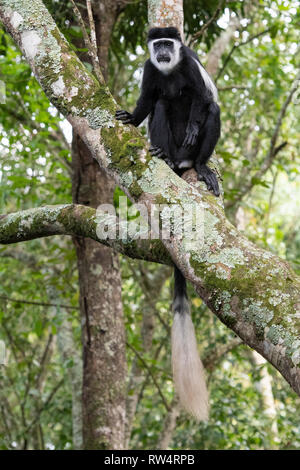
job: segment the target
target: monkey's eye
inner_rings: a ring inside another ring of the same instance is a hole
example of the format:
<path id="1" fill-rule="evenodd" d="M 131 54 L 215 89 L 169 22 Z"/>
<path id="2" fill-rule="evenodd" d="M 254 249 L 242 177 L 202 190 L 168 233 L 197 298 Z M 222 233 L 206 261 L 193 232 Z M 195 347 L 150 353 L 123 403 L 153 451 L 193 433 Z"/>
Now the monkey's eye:
<path id="1" fill-rule="evenodd" d="M 166 47 L 171 47 L 173 43 L 169 41 L 166 41 L 165 44 Z"/>

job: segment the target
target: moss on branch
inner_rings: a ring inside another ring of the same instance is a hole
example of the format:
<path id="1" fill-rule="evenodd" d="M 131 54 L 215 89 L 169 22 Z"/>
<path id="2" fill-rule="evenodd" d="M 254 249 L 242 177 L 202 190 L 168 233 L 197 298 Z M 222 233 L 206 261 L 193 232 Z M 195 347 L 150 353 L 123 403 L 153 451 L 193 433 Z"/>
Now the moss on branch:
<path id="1" fill-rule="evenodd" d="M 103 211 L 94 209 L 83 205 L 67 204 L 66 205 L 48 206 L 26 210 L 0 216 L 0 244 L 11 244 L 54 235 L 67 235 L 81 237 L 87 237 L 106 245 L 127 256 L 133 258 L 141 259 L 166 264 L 172 264 L 171 259 L 164 247 L 158 239 L 150 240 L 134 239 L 129 236 L 124 240 L 120 238 L 118 230 L 116 230 L 116 238 L 111 238 L 101 237 L 101 233 L 108 231 L 110 226 L 118 229 L 119 221 Z"/>

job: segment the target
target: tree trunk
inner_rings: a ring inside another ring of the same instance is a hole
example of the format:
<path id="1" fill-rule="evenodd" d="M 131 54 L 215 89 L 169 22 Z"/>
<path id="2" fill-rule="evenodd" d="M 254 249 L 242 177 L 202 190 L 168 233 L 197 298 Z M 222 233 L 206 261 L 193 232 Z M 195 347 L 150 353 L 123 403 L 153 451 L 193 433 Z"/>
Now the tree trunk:
<path id="1" fill-rule="evenodd" d="M 80 292 L 80 308 L 82 317 L 83 363 L 83 440 L 85 449 L 120 449 L 124 448 L 125 416 L 125 385 L 126 373 L 125 340 L 123 316 L 121 297 L 121 282 L 118 255 L 109 248 L 103 246 L 88 238 L 75 238 L 78 265 Z M 114 182 L 101 170 L 80 138 L 75 134 L 73 138 L 72 153 L 74 175 L 73 180 L 73 201 L 95 208 L 102 203 L 113 203 Z"/>
<path id="2" fill-rule="evenodd" d="M 78 263 L 80 290 L 80 304 L 83 326 L 83 352 L 84 356 L 83 385 L 83 436 L 85 449 L 120 449 L 124 448 L 125 430 L 125 386 L 126 372 L 125 339 L 121 293 L 121 279 L 118 255 L 108 248 L 97 244 L 94 240 L 77 238 L 75 241 Z M 78 135 L 74 133 L 72 149 L 73 161 L 73 202 L 96 208 L 101 204 L 112 203 L 115 184 L 95 162 L 86 146 Z M 117 17 L 118 1 L 104 1 L 92 1 L 98 49 L 98 55 L 101 69 L 104 79 L 108 79 L 108 52 L 112 30 Z"/>

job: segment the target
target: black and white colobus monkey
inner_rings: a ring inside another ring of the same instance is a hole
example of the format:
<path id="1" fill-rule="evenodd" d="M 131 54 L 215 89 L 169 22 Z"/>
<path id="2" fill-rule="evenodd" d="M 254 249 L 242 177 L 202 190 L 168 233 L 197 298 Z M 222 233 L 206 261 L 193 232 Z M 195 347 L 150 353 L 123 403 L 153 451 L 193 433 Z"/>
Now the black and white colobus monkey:
<path id="1" fill-rule="evenodd" d="M 215 173 L 205 165 L 213 152 L 220 135 L 220 111 L 217 102 L 217 90 L 210 77 L 201 64 L 196 54 L 189 48 L 182 43 L 179 31 L 174 26 L 164 28 L 151 28 L 148 34 L 148 46 L 150 53 L 150 58 L 145 62 L 142 85 L 141 95 L 132 114 L 123 110 L 117 111 L 116 116 L 121 121 L 138 126 L 150 113 L 149 128 L 152 155 L 163 158 L 174 171 L 181 175 L 185 169 L 194 167 L 199 177 L 215 195 L 219 197 L 219 187 Z"/>
<path id="2" fill-rule="evenodd" d="M 148 34 L 148 45 L 151 58 L 145 62 L 141 95 L 132 114 L 123 110 L 117 111 L 116 118 L 123 122 L 138 126 L 150 113 L 149 126 L 151 146 L 150 151 L 153 156 L 163 158 L 174 171 L 181 176 L 184 171 L 194 167 L 199 177 L 217 197 L 220 193 L 216 175 L 206 164 L 213 152 L 220 135 L 220 111 L 217 102 L 217 89 L 194 52 L 183 44 L 178 30 L 174 26 L 164 28 L 151 28 Z M 191 320 L 186 289 L 186 281 L 179 269 L 175 267 L 175 279 L 173 307 L 174 319 L 172 330 L 172 361 L 175 386 L 184 408 L 199 419 L 208 419 L 208 395 L 205 382 L 202 364 L 198 354 L 194 328 Z"/>

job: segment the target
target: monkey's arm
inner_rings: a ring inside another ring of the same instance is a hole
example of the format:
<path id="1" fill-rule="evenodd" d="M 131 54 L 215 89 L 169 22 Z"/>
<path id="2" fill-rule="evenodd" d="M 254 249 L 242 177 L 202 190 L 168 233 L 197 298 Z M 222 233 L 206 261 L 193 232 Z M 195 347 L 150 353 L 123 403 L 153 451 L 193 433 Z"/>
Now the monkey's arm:
<path id="1" fill-rule="evenodd" d="M 206 85 L 200 72 L 199 65 L 195 59 L 196 55 L 190 50 L 188 50 L 189 60 L 188 75 L 188 79 L 190 86 L 190 91 L 192 94 L 192 100 L 188 122 L 186 130 L 186 135 L 182 145 L 183 147 L 187 147 L 195 145 L 200 131 L 204 125 L 209 111 L 209 107 L 213 100 L 212 96 Z"/>
<path id="2" fill-rule="evenodd" d="M 155 102 L 154 97 L 150 94 L 143 92 L 137 102 L 137 105 L 132 114 L 124 110 L 120 110 L 116 112 L 116 119 L 121 120 L 125 124 L 131 124 L 138 128 L 141 123 L 149 114 L 154 106 Z"/>
<path id="3" fill-rule="evenodd" d="M 182 145 L 184 147 L 192 146 L 195 145 L 198 136 L 201 129 L 205 123 L 208 112 L 209 104 L 210 104 L 206 97 L 204 99 L 198 93 L 194 95 L 191 107 L 190 112 L 189 118 L 186 130 L 186 135 Z"/>
<path id="4" fill-rule="evenodd" d="M 136 127 L 140 125 L 143 120 L 147 117 L 153 108 L 157 99 L 154 86 L 155 82 L 153 75 L 153 72 L 150 61 L 145 62 L 142 86 L 142 91 L 137 103 L 135 110 L 131 113 L 124 110 L 120 110 L 116 112 L 116 118 L 121 121 L 125 124 L 132 124 Z"/>

